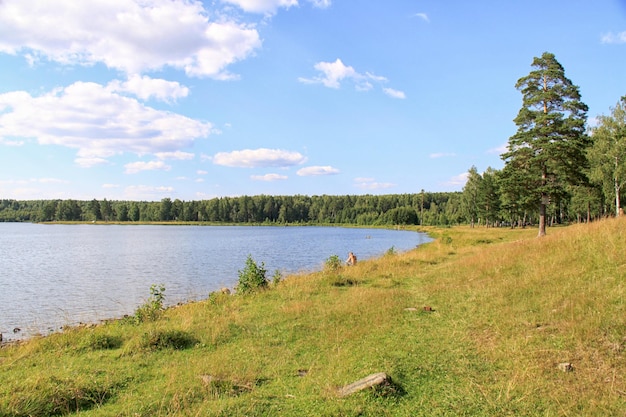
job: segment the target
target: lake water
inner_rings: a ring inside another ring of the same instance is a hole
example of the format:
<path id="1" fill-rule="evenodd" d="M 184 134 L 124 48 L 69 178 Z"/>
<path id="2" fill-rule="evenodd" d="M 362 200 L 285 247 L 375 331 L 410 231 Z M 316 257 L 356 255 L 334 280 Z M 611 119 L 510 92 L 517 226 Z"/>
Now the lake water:
<path id="1" fill-rule="evenodd" d="M 397 251 L 406 251 L 431 240 L 426 234 L 407 231 L 372 229 L 321 227 L 211 226 L 95 225 L 50 225 L 23 223 L 0 223 L 0 329 L 5 341 L 58 331 L 62 326 L 93 322 L 130 314 L 147 299 L 151 284 L 165 284 L 166 305 L 206 298 L 210 292 L 225 287 L 234 288 L 238 279 L 238 271 L 244 268 L 249 253 L 258 264 L 264 262 L 269 279 L 277 269 L 283 274 L 320 270 L 331 255 L 337 255 L 344 261 L 351 250 L 362 260 L 380 256 L 393 247 Z"/>

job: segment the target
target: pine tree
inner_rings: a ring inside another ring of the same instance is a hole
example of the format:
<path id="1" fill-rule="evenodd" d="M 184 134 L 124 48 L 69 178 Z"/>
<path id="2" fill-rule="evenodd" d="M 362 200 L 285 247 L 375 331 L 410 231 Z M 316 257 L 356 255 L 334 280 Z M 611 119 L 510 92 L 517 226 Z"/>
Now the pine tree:
<path id="1" fill-rule="evenodd" d="M 586 182 L 585 171 L 587 164 L 586 155 L 589 139 L 585 132 L 587 106 L 581 100 L 579 90 L 565 75 L 564 70 L 553 54 L 546 52 L 539 58 L 535 57 L 532 64 L 533 70 L 526 76 L 519 79 L 515 86 L 523 94 L 523 105 L 514 121 L 518 128 L 516 133 L 509 138 L 508 151 L 502 155 L 506 165 L 512 164 L 516 169 L 508 169 L 509 178 L 505 183 L 524 181 L 530 196 L 519 196 L 523 199 L 531 198 L 539 208 L 539 236 L 544 236 L 546 232 L 546 207 L 552 199 L 565 195 L 567 184 L 575 185 Z"/>

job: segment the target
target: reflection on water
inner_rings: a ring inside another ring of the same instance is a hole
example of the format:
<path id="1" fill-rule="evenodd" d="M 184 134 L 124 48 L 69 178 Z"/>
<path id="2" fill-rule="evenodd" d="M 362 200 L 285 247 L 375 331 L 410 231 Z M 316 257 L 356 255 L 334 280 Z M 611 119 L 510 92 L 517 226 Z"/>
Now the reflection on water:
<path id="1" fill-rule="evenodd" d="M 351 250 L 361 259 L 379 256 L 392 247 L 399 251 L 404 251 L 431 240 L 425 234 L 391 230 L 317 227 L 185 226 L 107 225 L 44 225 L 24 223 L 0 223 L 0 328 L 5 340 L 54 331 L 64 325 L 95 321 L 130 314 L 148 297 L 151 284 L 165 284 L 167 304 L 203 298 L 216 289 L 234 286 L 249 253 L 258 263 L 264 262 L 270 276 L 277 269 L 284 274 L 321 269 L 325 259 L 334 254 L 344 259 Z M 22 329 L 16 334 L 12 333 L 14 328 Z"/>

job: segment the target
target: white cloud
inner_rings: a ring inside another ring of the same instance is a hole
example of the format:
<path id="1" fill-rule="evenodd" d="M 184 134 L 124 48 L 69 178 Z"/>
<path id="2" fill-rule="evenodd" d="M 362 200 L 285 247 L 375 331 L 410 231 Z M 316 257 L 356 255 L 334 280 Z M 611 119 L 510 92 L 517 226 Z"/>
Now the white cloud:
<path id="1" fill-rule="evenodd" d="M 195 173 L 197 173 L 197 175 L 208 175 L 208 171 L 203 170 L 199 170 Z"/>
<path id="2" fill-rule="evenodd" d="M 287 167 L 301 164 L 305 162 L 306 158 L 299 153 L 285 150 L 260 148 L 255 150 L 248 149 L 239 151 L 217 153 L 212 159 L 214 164 L 225 166 L 234 167 L 252 168 L 257 167 Z"/>
<path id="3" fill-rule="evenodd" d="M 145 76 L 134 75 L 124 82 L 117 80 L 110 82 L 108 87 L 112 92 L 131 93 L 142 100 L 146 101 L 152 98 L 160 101 L 167 102 L 175 101 L 180 98 L 187 97 L 189 93 L 189 89 L 179 83 L 160 79 L 155 79 Z"/>
<path id="4" fill-rule="evenodd" d="M 169 171 L 171 168 L 171 166 L 167 165 L 162 161 L 147 161 L 149 162 L 141 161 L 130 163 L 124 165 L 125 169 L 125 173 L 130 174 L 134 174 L 143 171 L 160 170 Z"/>
<path id="5" fill-rule="evenodd" d="M 442 185 L 458 187 L 463 186 L 464 186 L 467 181 L 468 175 L 469 175 L 468 171 L 458 175 L 451 178 L 446 182 Z"/>
<path id="6" fill-rule="evenodd" d="M 176 151 L 174 152 L 158 152 L 154 154 L 157 158 L 164 160 L 190 160 L 194 158 L 196 156 L 192 153 L 184 152 L 180 151 Z"/>
<path id="7" fill-rule="evenodd" d="M 360 78 L 361 76 L 355 71 L 353 67 L 344 65 L 340 59 L 338 59 L 334 62 L 319 62 L 313 67 L 324 75 L 310 79 L 300 78 L 300 81 L 306 83 L 320 83 L 329 88 L 340 88 L 340 82 L 345 78 Z"/>
<path id="8" fill-rule="evenodd" d="M 428 158 L 435 159 L 447 157 L 454 157 L 457 155 L 454 153 L 445 153 L 441 152 L 443 153 L 431 153 Z"/>
<path id="9" fill-rule="evenodd" d="M 343 81 L 350 81 L 354 84 L 356 91 L 370 91 L 373 87 L 373 83 L 384 83 L 388 81 L 387 77 L 380 76 L 367 72 L 363 75 L 350 66 L 346 66 L 339 58 L 334 62 L 318 62 L 314 67 L 321 75 L 311 78 L 299 77 L 298 79 L 301 83 L 308 84 L 321 84 L 328 88 L 339 89 Z M 406 98 L 403 92 L 389 88 L 384 88 L 383 91 L 388 95 L 395 98 Z"/>
<path id="10" fill-rule="evenodd" d="M 376 182 L 374 178 L 355 178 L 354 183 L 355 187 L 365 190 L 373 190 L 393 188 L 397 185 L 393 183 Z"/>
<path id="11" fill-rule="evenodd" d="M 329 8 L 332 3 L 332 1 L 330 0 L 309 0 L 315 7 L 322 8 Z"/>
<path id="12" fill-rule="evenodd" d="M 602 43 L 607 44 L 621 44 L 626 43 L 626 31 L 618 33 L 608 33 L 602 36 L 601 41 Z"/>
<path id="13" fill-rule="evenodd" d="M 405 99 L 406 97 L 405 93 L 401 91 L 390 88 L 383 88 L 384 93 L 393 98 L 400 99 Z"/>
<path id="14" fill-rule="evenodd" d="M 417 13 L 412 16 L 417 17 L 429 23 L 431 21 L 426 13 Z"/>
<path id="15" fill-rule="evenodd" d="M 299 5 L 298 0 L 221 0 L 224 2 L 236 5 L 246 12 L 253 13 L 260 13 L 270 15 L 276 14 L 277 9 L 282 8 L 288 9 L 288 8 Z M 321 8 L 328 8 L 331 4 L 331 0 L 308 0 L 314 7 Z"/>
<path id="16" fill-rule="evenodd" d="M 102 185 L 102 188 L 109 189 L 115 189 L 120 187 L 120 185 L 118 184 L 109 184 L 107 183 Z"/>
<path id="17" fill-rule="evenodd" d="M 211 124 L 197 121 L 181 115 L 148 107 L 134 99 L 117 94 L 96 83 L 77 82 L 67 87 L 58 89 L 34 98 L 29 93 L 21 91 L 0 94 L 0 138 L 12 137 L 35 138 L 41 145 L 57 145 L 77 149 L 77 164 L 84 167 L 105 163 L 107 158 L 126 152 L 138 154 L 176 153 L 179 149 L 191 146 L 196 139 L 205 137 L 213 132 Z"/>
<path id="18" fill-rule="evenodd" d="M 259 181 L 266 181 L 268 182 L 280 180 L 285 180 L 289 178 L 287 176 L 273 173 L 269 173 L 271 174 L 259 175 L 253 175 L 250 177 L 252 180 Z"/>
<path id="19" fill-rule="evenodd" d="M 225 2 L 236 5 L 246 12 L 255 13 L 274 14 L 278 8 L 289 8 L 293 6 L 298 6 L 298 0 L 221 0 Z"/>
<path id="20" fill-rule="evenodd" d="M 221 79 L 234 78 L 226 69 L 228 65 L 246 58 L 262 45 L 255 26 L 241 24 L 223 17 L 216 21 L 210 21 L 201 1 L 130 0 L 122 1 L 100 0 L 79 1 L 71 0 L 2 0 L 0 4 L 0 52 L 12 54 L 22 54 L 31 62 L 46 59 L 69 65 L 91 65 L 97 63 L 132 74 L 161 69 L 166 66 L 184 70 L 189 76 L 205 76 Z"/>
<path id="21" fill-rule="evenodd" d="M 302 176 L 314 176 L 331 175 L 335 175 L 339 173 L 339 170 L 330 166 L 312 166 L 306 167 L 301 169 L 297 171 L 297 175 Z"/>

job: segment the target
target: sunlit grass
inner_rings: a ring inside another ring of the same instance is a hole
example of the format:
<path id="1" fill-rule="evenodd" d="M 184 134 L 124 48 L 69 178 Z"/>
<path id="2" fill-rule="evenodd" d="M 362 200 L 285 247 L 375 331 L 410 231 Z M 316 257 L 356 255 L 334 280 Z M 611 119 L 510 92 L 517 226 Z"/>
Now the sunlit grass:
<path id="1" fill-rule="evenodd" d="M 221 415 L 225 416 L 380 415 L 408 416 L 481 415 L 620 415 L 626 407 L 626 307 L 625 302 L 626 255 L 625 220 L 609 220 L 588 225 L 550 229 L 548 237 L 537 239 L 535 230 L 469 228 L 427 229 L 437 241 L 405 253 L 393 253 L 350 267 L 292 276 L 262 292 L 249 296 L 214 294 L 206 300 L 168 309 L 159 320 L 138 324 L 120 321 L 91 328 L 74 329 L 0 350 L 0 416 L 51 415 L 50 403 L 57 415 L 79 413 L 83 416 Z M 400 389 L 392 396 L 366 392 L 339 399 L 337 388 L 375 372 L 387 372 Z M 571 363 L 571 373 L 559 369 L 560 363 Z"/>

